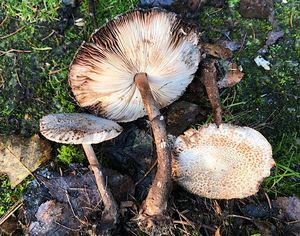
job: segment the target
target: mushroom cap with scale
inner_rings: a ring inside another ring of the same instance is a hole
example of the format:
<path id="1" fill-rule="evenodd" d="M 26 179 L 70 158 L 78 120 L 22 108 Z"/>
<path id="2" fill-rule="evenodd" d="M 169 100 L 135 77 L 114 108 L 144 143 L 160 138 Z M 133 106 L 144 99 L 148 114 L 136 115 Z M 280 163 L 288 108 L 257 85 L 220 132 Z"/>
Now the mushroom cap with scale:
<path id="1" fill-rule="evenodd" d="M 218 129 L 214 123 L 201 128 L 200 130 L 190 129 L 176 139 L 174 146 L 173 173 L 176 182 L 188 191 L 197 195 L 209 198 L 218 199 L 222 199 L 243 198 L 255 194 L 258 190 L 260 184 L 264 178 L 270 175 L 270 170 L 275 163 L 272 157 L 272 150 L 271 146 L 264 136 L 257 131 L 247 127 L 240 127 L 228 124 L 221 124 Z"/>
<path id="2" fill-rule="evenodd" d="M 43 117 L 40 121 L 40 130 L 43 135 L 48 139 L 55 142 L 69 144 L 96 144 L 113 138 L 119 135 L 122 131 L 122 127 L 113 121 L 94 116 L 94 115 L 82 113 L 62 113 L 58 114 L 50 114 Z"/>

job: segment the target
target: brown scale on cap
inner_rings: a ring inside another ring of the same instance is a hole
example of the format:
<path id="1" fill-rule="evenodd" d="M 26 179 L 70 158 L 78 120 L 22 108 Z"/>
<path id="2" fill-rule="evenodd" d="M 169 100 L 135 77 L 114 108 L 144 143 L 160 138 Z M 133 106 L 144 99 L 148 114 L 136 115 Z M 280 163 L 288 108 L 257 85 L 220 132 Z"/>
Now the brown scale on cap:
<path id="1" fill-rule="evenodd" d="M 60 114 L 50 114 L 43 117 L 40 121 L 40 130 L 42 134 L 50 140 L 61 143 L 72 144 L 80 144 L 84 143 L 88 144 L 99 143 L 103 141 L 111 139 L 119 135 L 122 131 L 122 127 L 115 122 L 88 114 L 80 113 L 62 113 Z"/>
<path id="2" fill-rule="evenodd" d="M 266 177 L 270 175 L 270 170 L 275 163 L 272 157 L 272 150 L 271 146 L 265 138 L 259 132 L 247 127 L 240 127 L 227 124 L 221 124 L 219 128 L 213 124 L 201 128 L 200 130 L 190 129 L 176 139 L 174 150 L 173 171 L 173 176 L 179 185 L 191 192 L 200 196 L 216 199 L 222 199 L 243 198 L 254 194 L 258 191 L 261 181 Z"/>

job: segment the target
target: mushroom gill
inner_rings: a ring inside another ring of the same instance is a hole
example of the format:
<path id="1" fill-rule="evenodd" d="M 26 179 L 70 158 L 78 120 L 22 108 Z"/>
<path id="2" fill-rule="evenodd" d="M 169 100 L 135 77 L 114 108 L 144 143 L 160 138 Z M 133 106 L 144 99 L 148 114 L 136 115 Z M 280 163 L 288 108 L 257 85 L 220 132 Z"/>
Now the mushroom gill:
<path id="1" fill-rule="evenodd" d="M 180 96 L 191 81 L 200 61 L 200 54 L 198 46 L 198 33 L 191 27 L 186 24 L 173 13 L 157 9 L 149 10 L 135 10 L 116 17 L 94 33 L 91 37 L 91 42 L 84 42 L 77 53 L 71 66 L 69 81 L 76 99 L 81 106 L 89 108 L 94 113 L 119 122 L 128 122 L 146 115 L 142 99 L 139 90 L 135 87 L 134 76 L 139 73 L 146 73 L 153 96 L 159 108 L 169 105 Z"/>

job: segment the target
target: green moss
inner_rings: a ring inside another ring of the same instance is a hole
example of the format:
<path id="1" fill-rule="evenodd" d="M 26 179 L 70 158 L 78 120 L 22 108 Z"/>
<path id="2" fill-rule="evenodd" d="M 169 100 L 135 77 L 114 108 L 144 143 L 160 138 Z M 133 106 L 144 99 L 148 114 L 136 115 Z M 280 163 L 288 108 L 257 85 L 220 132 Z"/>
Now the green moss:
<path id="1" fill-rule="evenodd" d="M 240 0 L 228 0 L 228 4 L 230 8 L 234 8 L 237 7 L 238 3 L 239 5 Z"/>
<path id="2" fill-rule="evenodd" d="M 8 209 L 21 198 L 22 193 L 26 187 L 28 183 L 31 178 L 29 177 L 16 187 L 17 188 L 12 189 L 9 181 L 8 178 L 2 175 L 1 177 L 0 175 L 0 217 L 5 214 Z"/>
<path id="3" fill-rule="evenodd" d="M 62 145 L 56 150 L 58 151 L 57 160 L 65 164 L 69 164 L 73 162 L 82 162 L 85 158 L 83 151 L 81 147 L 77 145 Z"/>
<path id="4" fill-rule="evenodd" d="M 279 29 L 284 30 L 284 36 L 274 44 L 270 46 L 268 52 L 263 57 L 271 63 L 271 68 L 268 72 L 255 64 L 254 59 L 259 53 L 259 49 L 263 47 L 272 28 L 271 23 L 266 20 L 248 19 L 242 18 L 236 9 L 236 4 L 230 8 L 224 9 L 217 11 L 213 8 L 208 7 L 203 10 L 200 21 L 204 31 L 203 38 L 205 41 L 212 42 L 220 38 L 233 40 L 243 43 L 243 48 L 234 53 L 234 59 L 238 64 L 242 66 L 245 75 L 242 81 L 233 88 L 222 90 L 221 96 L 224 112 L 223 118 L 224 122 L 231 122 L 252 127 L 262 132 L 271 143 L 274 149 L 274 158 L 277 163 L 271 177 L 267 179 L 265 186 L 268 191 L 282 195 L 286 195 L 299 194 L 299 184 L 300 166 L 296 164 L 299 163 L 299 149 L 295 144 L 297 135 L 299 135 L 300 125 L 299 119 L 300 115 L 300 83 L 299 79 L 300 69 L 299 63 L 300 55 L 300 27 L 299 23 L 300 15 L 300 4 L 295 1 L 289 1 L 289 4 L 275 3 L 275 15 Z"/>

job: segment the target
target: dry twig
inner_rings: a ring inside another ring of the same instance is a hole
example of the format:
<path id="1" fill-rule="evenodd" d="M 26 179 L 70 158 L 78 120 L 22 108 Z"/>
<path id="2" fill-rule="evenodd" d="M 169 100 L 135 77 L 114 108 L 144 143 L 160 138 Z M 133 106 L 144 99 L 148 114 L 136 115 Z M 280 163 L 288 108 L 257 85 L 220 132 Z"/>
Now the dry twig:
<path id="1" fill-rule="evenodd" d="M 10 49 L 7 51 L 0 51 L 0 56 L 2 56 L 6 54 L 15 52 L 20 53 L 30 53 L 33 51 L 29 50 L 24 50 L 14 49 Z"/>
<path id="2" fill-rule="evenodd" d="M 135 185 L 136 186 L 142 182 L 145 178 L 146 177 L 150 174 L 153 169 L 157 164 L 157 160 L 155 160 L 155 161 L 149 169 L 144 175 L 141 179 L 136 182 Z"/>
<path id="3" fill-rule="evenodd" d="M 16 34 L 25 28 L 25 26 L 22 26 L 22 27 L 11 33 L 3 36 L 0 36 L 0 39 L 5 39 L 12 36 Z"/>
<path id="4" fill-rule="evenodd" d="M 19 200 L 3 215 L 0 219 L 0 225 L 4 223 L 11 215 L 23 205 L 23 202 L 20 200 Z"/>
<path id="5" fill-rule="evenodd" d="M 7 14 L 0 24 L 0 27 L 2 27 L 4 23 L 5 23 L 8 18 L 8 16 Z"/>

